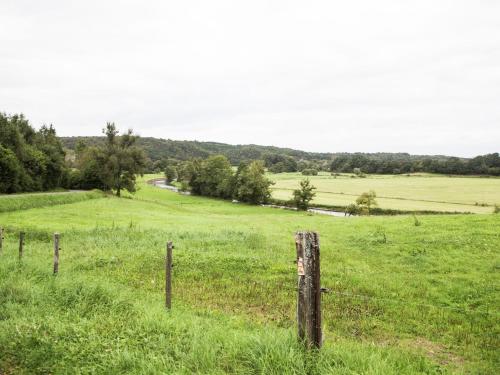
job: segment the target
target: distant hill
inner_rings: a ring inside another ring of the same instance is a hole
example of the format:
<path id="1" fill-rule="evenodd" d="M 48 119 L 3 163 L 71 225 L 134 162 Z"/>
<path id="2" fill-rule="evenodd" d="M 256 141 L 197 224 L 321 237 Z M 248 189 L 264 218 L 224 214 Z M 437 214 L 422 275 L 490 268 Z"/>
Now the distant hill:
<path id="1" fill-rule="evenodd" d="M 181 141 L 149 137 L 140 137 L 137 144 L 144 149 L 146 153 L 152 161 L 160 160 L 166 158 L 172 158 L 182 160 L 187 160 L 194 157 L 205 158 L 211 155 L 219 154 L 225 155 L 231 162 L 234 166 L 242 160 L 259 159 L 263 159 L 265 154 L 277 154 L 290 156 L 298 160 L 323 160 L 330 161 L 334 156 L 347 155 L 354 155 L 346 153 L 323 153 L 309 152 L 287 148 L 268 146 L 255 145 L 251 144 L 247 145 L 233 145 L 215 142 Z M 412 155 L 405 153 L 355 153 L 376 159 L 419 160 L 429 158 L 443 160 L 449 159 L 448 157 L 439 155 L 435 156 L 428 156 Z M 96 145 L 104 143 L 105 137 L 59 137 L 65 148 L 74 149 L 78 140 L 83 140 L 88 146 Z"/>
<path id="2" fill-rule="evenodd" d="M 462 158 L 440 155 L 411 155 L 407 153 L 320 153 L 270 146 L 252 145 L 233 145 L 215 142 L 181 141 L 148 137 L 140 137 L 137 144 L 144 149 L 147 155 L 151 160 L 149 171 L 164 168 L 164 160 L 168 159 L 187 160 L 194 158 L 206 158 L 212 155 L 221 154 L 226 156 L 230 161 L 232 165 L 237 165 L 244 160 L 264 160 L 267 168 L 272 172 L 290 172 L 307 169 L 337 172 L 355 172 L 385 174 L 396 174 L 418 172 L 423 172 L 458 175 L 500 175 L 500 157 L 498 153 L 484 155 L 473 158 Z M 104 144 L 105 137 L 61 137 L 60 140 L 65 148 L 74 150 L 78 141 L 82 140 L 89 146 Z"/>

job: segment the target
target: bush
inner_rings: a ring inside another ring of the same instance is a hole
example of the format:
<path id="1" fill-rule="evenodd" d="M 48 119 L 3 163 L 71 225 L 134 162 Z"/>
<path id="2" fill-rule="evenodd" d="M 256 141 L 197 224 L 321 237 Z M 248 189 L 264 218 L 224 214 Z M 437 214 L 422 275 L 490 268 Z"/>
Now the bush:
<path id="1" fill-rule="evenodd" d="M 359 214 L 360 210 L 359 206 L 353 203 L 351 204 L 349 204 L 345 209 L 345 214 L 351 216 L 351 215 L 355 215 Z"/>
<path id="2" fill-rule="evenodd" d="M 302 170 L 302 175 L 307 175 L 305 176 L 309 175 L 314 176 L 318 175 L 318 171 L 315 169 L 306 169 Z"/>
<path id="3" fill-rule="evenodd" d="M 265 177 L 265 172 L 264 163 L 261 161 L 254 161 L 249 164 L 247 163 L 241 163 L 234 178 L 233 185 L 234 192 L 233 197 L 240 201 L 254 204 L 267 203 L 271 195 L 270 187 L 273 183 Z"/>
<path id="4" fill-rule="evenodd" d="M 372 191 L 362 193 L 356 200 L 356 204 L 360 207 L 361 211 L 361 212 L 365 213 L 369 215 L 372 208 L 377 206 L 377 203 L 375 199 L 376 198 L 376 194 L 375 192 L 371 190 Z"/>
<path id="5" fill-rule="evenodd" d="M 309 207 L 309 202 L 314 198 L 315 194 L 312 190 L 317 189 L 309 183 L 311 182 L 307 179 L 305 179 L 300 182 L 300 188 L 293 191 L 293 200 L 298 210 L 307 210 Z"/>

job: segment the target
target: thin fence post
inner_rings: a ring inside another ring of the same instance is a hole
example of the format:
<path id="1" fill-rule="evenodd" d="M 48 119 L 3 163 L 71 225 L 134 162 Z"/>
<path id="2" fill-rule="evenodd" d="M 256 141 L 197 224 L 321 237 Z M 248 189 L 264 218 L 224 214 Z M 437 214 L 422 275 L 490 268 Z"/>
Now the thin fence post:
<path id="1" fill-rule="evenodd" d="M 4 231 L 3 227 L 0 227 L 0 254 L 2 254 L 3 248 L 3 231 Z"/>
<path id="2" fill-rule="evenodd" d="M 165 301 L 166 307 L 167 309 L 171 309 L 172 279 L 172 254 L 173 244 L 171 241 L 167 242 L 166 251 L 166 261 L 165 265 L 166 277 L 165 283 L 166 281 L 165 288 Z"/>
<path id="3" fill-rule="evenodd" d="M 22 230 L 19 234 L 19 259 L 21 259 L 23 255 L 23 248 L 24 244 L 25 232 L 22 232 Z"/>
<path id="4" fill-rule="evenodd" d="M 60 236 L 59 233 L 54 233 L 54 256 L 53 269 L 53 273 L 55 276 L 58 272 L 59 262 L 59 240 Z"/>
<path id="5" fill-rule="evenodd" d="M 297 256 L 298 290 L 297 304 L 298 338 L 303 341 L 308 348 L 320 348 L 322 344 L 321 309 L 320 263 L 320 256 L 319 237 L 316 232 L 297 232 L 295 237 Z"/>

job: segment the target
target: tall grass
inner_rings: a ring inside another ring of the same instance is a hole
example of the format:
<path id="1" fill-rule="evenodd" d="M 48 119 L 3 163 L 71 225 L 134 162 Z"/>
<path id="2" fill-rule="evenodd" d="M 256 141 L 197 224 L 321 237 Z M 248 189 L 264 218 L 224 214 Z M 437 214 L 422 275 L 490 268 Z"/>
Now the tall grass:
<path id="1" fill-rule="evenodd" d="M 498 366 L 498 274 L 500 239 L 498 215 L 429 215 L 417 226 L 412 216 L 338 218 L 257 207 L 182 195 L 143 186 L 134 199 L 99 199 L 31 210 L 0 213 L 0 224 L 7 227 L 0 264 L 0 373 L 140 373 L 341 374 L 364 373 L 378 374 L 443 373 L 494 373 Z M 322 285 L 332 290 L 322 298 L 325 344 L 320 353 L 306 353 L 295 341 L 296 273 L 293 234 L 297 229 L 313 229 L 320 232 Z M 165 241 L 174 240 L 173 311 L 163 310 Z M 61 232 L 61 259 L 58 277 L 52 276 L 52 232 Z M 18 230 L 26 230 L 25 255 L 21 263 L 17 260 Z"/>
<path id="2" fill-rule="evenodd" d="M 5 212 L 23 210 L 34 208 L 45 207 L 56 205 L 73 203 L 91 199 L 101 198 L 104 196 L 102 192 L 96 191 L 90 191 L 86 192 L 49 193 L 24 194 L 12 195 L 4 195 L 0 196 L 0 213 Z"/>
<path id="3" fill-rule="evenodd" d="M 279 327 L 274 324 L 254 322 L 242 316 L 225 314 L 209 309 L 194 309 L 176 297 L 174 308 L 170 312 L 164 309 L 160 292 L 156 288 L 140 287 L 140 281 L 150 284 L 151 275 L 148 269 L 139 276 L 133 268 L 127 281 L 112 276 L 108 271 L 120 269 L 126 274 L 131 262 L 111 260 L 124 258 L 121 249 L 111 257 L 110 247 L 106 247 L 107 260 L 85 256 L 83 252 L 79 254 L 67 254 L 65 271 L 54 277 L 50 272 L 50 255 L 47 251 L 49 233 L 29 242 L 31 253 L 20 263 L 13 257 L 3 257 L 0 268 L 0 370 L 4 373 L 65 373 L 156 374 L 160 373 L 185 374 L 349 374 L 353 373 L 394 374 L 437 373 L 444 370 L 424 357 L 401 348 L 391 348 L 339 338 L 319 352 L 308 352 L 297 342 L 294 327 Z M 94 239 L 91 234 L 68 233 L 65 241 L 85 240 L 90 246 Z M 125 232 L 113 229 L 99 246 L 106 242 L 111 246 L 112 238 Z M 176 284 L 176 293 L 181 294 L 182 285 Z"/>

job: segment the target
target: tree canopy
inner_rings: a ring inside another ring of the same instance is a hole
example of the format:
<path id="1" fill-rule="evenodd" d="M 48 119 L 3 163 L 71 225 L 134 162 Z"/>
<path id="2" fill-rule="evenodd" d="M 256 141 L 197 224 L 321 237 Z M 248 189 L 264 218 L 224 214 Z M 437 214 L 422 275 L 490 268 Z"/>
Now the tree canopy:
<path id="1" fill-rule="evenodd" d="M 298 210 L 308 210 L 310 201 L 314 198 L 315 194 L 314 190 L 317 188 L 311 184 L 309 179 L 305 179 L 300 181 L 300 185 L 299 189 L 295 189 L 293 192 L 293 200 Z"/>
<path id="2" fill-rule="evenodd" d="M 80 144 L 80 154 L 78 164 L 81 170 L 81 186 L 87 188 L 99 188 L 105 190 L 114 190 L 119 197 L 122 190 L 126 190 L 130 192 L 134 192 L 136 183 L 136 175 L 142 175 L 146 164 L 146 158 L 142 149 L 136 146 L 137 137 L 130 129 L 119 137 L 115 124 L 108 122 L 102 132 L 106 135 L 105 144 L 95 147 L 86 148 Z"/>
<path id="3" fill-rule="evenodd" d="M 52 125 L 43 125 L 39 130 L 35 130 L 23 115 L 15 115 L 9 116 L 0 112 L 0 193 L 12 193 L 26 191 L 44 191 L 67 185 L 68 170 L 65 165 L 65 153 Z"/>

